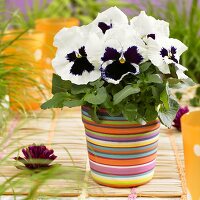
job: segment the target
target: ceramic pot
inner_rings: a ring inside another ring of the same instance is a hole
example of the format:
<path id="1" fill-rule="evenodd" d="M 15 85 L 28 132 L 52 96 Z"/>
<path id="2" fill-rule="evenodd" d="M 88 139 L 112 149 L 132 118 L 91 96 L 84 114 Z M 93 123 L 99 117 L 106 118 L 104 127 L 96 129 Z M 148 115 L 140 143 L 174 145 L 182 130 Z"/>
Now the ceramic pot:
<path id="1" fill-rule="evenodd" d="M 92 120 L 89 113 L 90 107 L 82 107 L 82 120 L 84 124 L 86 136 L 91 173 L 94 180 L 99 184 L 112 187 L 131 187 L 141 185 L 147 183 L 152 179 L 156 162 L 156 157 L 160 123 L 159 120 L 152 121 L 144 125 L 134 124 L 128 121 L 122 116 L 114 117 L 109 116 L 106 110 L 102 109 L 97 113 L 101 123 L 97 123 Z"/>

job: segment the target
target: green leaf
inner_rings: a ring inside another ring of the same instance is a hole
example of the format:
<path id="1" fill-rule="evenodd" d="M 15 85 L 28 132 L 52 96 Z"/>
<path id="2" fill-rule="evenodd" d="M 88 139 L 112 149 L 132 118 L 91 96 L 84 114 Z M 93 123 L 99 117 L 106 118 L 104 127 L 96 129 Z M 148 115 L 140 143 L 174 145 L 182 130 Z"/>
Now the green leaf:
<path id="1" fill-rule="evenodd" d="M 52 85 L 52 94 L 54 94 L 62 92 L 67 92 L 71 89 L 72 83 L 70 81 L 62 80 L 60 76 L 56 74 L 53 74 Z"/>
<path id="2" fill-rule="evenodd" d="M 92 88 L 90 86 L 86 85 L 77 85 L 73 84 L 71 87 L 71 93 L 75 95 L 78 94 L 85 93 L 89 93 Z"/>
<path id="3" fill-rule="evenodd" d="M 125 87 L 120 91 L 113 96 L 113 100 L 114 102 L 113 104 L 115 105 L 119 103 L 124 99 L 129 96 L 133 94 L 139 93 L 140 92 L 140 88 L 131 86 L 132 85 L 129 85 Z"/>
<path id="4" fill-rule="evenodd" d="M 176 92 L 175 95 L 178 100 L 181 100 L 183 95 L 181 92 Z"/>
<path id="5" fill-rule="evenodd" d="M 88 83 L 92 86 L 96 86 L 98 88 L 102 87 L 104 83 L 105 82 L 101 79 L 99 79 L 93 82 Z"/>
<path id="6" fill-rule="evenodd" d="M 168 111 L 169 109 L 169 97 L 168 88 L 168 84 L 166 84 L 166 86 L 162 92 L 160 96 L 160 100 L 163 102 L 164 106 Z"/>
<path id="7" fill-rule="evenodd" d="M 163 81 L 159 74 L 150 74 L 149 76 L 148 74 L 147 81 L 149 83 L 163 83 Z"/>
<path id="8" fill-rule="evenodd" d="M 175 118 L 177 112 L 179 108 L 179 105 L 174 99 L 170 98 L 169 101 L 169 110 L 166 110 L 166 109 L 162 104 L 158 112 L 158 115 L 160 120 L 163 124 L 169 128 L 171 127 L 172 123 Z"/>
<path id="9" fill-rule="evenodd" d="M 147 106 L 146 112 L 145 113 L 145 117 L 146 121 L 150 121 L 155 120 L 158 116 L 158 112 L 156 110 L 155 106 Z"/>
<path id="10" fill-rule="evenodd" d="M 89 111 L 89 113 L 93 121 L 97 122 L 95 123 L 100 123 L 100 121 L 97 114 L 97 106 L 95 105 L 96 106 L 93 105 Z"/>
<path id="11" fill-rule="evenodd" d="M 93 93 L 87 94 L 84 96 L 84 101 L 85 101 L 94 105 L 98 105 L 104 103 L 106 101 L 107 97 L 107 92 L 105 88 L 106 87 L 103 87 L 99 88 L 95 91 Z"/>
<path id="12" fill-rule="evenodd" d="M 151 86 L 153 98 L 157 101 L 160 101 L 160 91 L 158 87 L 152 86 Z"/>
<path id="13" fill-rule="evenodd" d="M 63 104 L 63 106 L 70 107 L 75 107 L 83 105 L 83 102 L 85 101 L 81 100 L 67 100 L 69 101 L 64 101 Z"/>
<path id="14" fill-rule="evenodd" d="M 43 109 L 56 108 L 61 108 L 65 105 L 62 104 L 69 99 L 70 99 L 71 95 L 68 93 L 60 92 L 62 93 L 57 93 L 49 100 L 41 105 L 42 110 Z"/>
<path id="15" fill-rule="evenodd" d="M 200 105 L 200 98 L 199 97 L 195 97 L 191 99 L 190 100 L 190 105 L 194 107 L 199 107 Z"/>
<path id="16" fill-rule="evenodd" d="M 124 106 L 124 107 L 122 111 L 123 114 L 126 119 L 130 121 L 134 121 L 135 122 L 138 116 L 137 107 L 137 105 L 136 104 L 128 103 Z"/>
<path id="17" fill-rule="evenodd" d="M 151 62 L 146 62 L 144 63 L 139 66 L 140 70 L 140 72 L 144 72 L 148 70 L 148 69 L 151 65 Z"/>
<path id="18" fill-rule="evenodd" d="M 199 86 L 196 90 L 196 96 L 200 97 L 200 88 Z"/>

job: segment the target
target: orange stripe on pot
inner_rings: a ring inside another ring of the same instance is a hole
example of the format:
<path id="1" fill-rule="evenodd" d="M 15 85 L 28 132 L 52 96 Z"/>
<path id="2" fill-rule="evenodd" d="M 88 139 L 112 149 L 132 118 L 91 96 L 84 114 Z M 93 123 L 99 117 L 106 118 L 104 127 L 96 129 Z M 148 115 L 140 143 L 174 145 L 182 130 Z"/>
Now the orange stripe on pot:
<path id="1" fill-rule="evenodd" d="M 115 128 L 111 128 L 100 126 L 94 126 L 86 123 L 84 124 L 86 129 L 96 132 L 107 134 L 131 134 L 135 133 L 133 134 L 148 132 L 153 131 L 159 128 L 160 126 L 160 124 L 158 123 L 154 125 L 150 126 L 146 126 L 136 127 L 121 129 L 117 127 Z"/>
<path id="2" fill-rule="evenodd" d="M 93 161 L 101 164 L 110 165 L 112 166 L 114 164 L 116 166 L 133 166 L 147 163 L 153 161 L 156 157 L 156 153 L 146 157 L 130 159 L 118 159 L 104 158 L 96 156 L 95 156 L 92 154 L 88 152 L 89 158 L 89 159 Z"/>

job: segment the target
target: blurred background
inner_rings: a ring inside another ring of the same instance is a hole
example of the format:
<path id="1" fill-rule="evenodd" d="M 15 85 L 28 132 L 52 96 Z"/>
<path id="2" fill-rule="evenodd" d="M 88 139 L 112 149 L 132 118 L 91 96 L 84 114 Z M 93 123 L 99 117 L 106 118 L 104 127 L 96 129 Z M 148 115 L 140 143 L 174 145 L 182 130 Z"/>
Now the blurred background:
<path id="1" fill-rule="evenodd" d="M 39 109 L 42 102 L 50 96 L 51 86 L 51 81 L 53 70 L 51 66 L 51 60 L 54 56 L 55 50 L 52 45 L 54 34 L 63 27 L 79 26 L 91 22 L 96 16 L 100 12 L 112 6 L 116 6 L 121 9 L 131 18 L 142 10 L 146 11 L 148 15 L 168 21 L 170 24 L 171 37 L 174 37 L 184 42 L 190 48 L 182 57 L 181 63 L 188 68 L 188 74 L 195 82 L 200 83 L 200 1 L 196 0 L 150 0 L 152 1 L 144 0 L 0 0 L 0 80 L 0 130 L 2 131 L 5 126 L 9 116 L 16 112 L 20 112 L 24 114 L 28 112 L 32 112 Z M 200 106 L 200 96 L 198 93 L 195 97 L 191 99 L 190 103 L 194 106 Z M 181 98 L 181 92 L 177 92 L 177 98 Z"/>

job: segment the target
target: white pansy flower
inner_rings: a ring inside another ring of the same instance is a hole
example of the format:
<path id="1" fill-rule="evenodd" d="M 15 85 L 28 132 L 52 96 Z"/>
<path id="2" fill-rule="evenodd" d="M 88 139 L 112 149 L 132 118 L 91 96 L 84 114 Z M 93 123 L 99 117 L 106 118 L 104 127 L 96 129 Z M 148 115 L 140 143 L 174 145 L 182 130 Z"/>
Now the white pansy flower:
<path id="1" fill-rule="evenodd" d="M 148 44 L 148 49 L 147 51 L 149 60 L 164 74 L 170 74 L 170 70 L 169 65 L 172 64 L 174 65 L 178 79 L 184 79 L 188 78 L 184 73 L 187 69 L 179 63 L 180 56 L 183 52 L 187 50 L 187 47 L 180 41 L 176 39 L 164 37 L 160 37 L 156 39 L 149 39 Z"/>
<path id="2" fill-rule="evenodd" d="M 140 36 L 145 42 L 150 38 L 154 39 L 158 36 L 170 37 L 169 36 L 169 23 L 162 20 L 156 20 L 154 17 L 146 15 L 145 11 L 141 11 L 139 15 L 135 17 L 134 17 L 130 20 L 130 24 L 133 28 Z"/>
<path id="3" fill-rule="evenodd" d="M 128 74 L 132 74 L 135 75 L 139 73 L 139 64 L 145 61 L 146 61 L 146 48 L 145 44 L 142 39 L 135 34 L 135 32 L 130 26 L 126 25 L 127 26 L 116 27 L 111 29 L 106 32 L 105 36 L 104 53 L 101 59 L 103 61 L 102 65 L 100 69 L 101 70 L 103 79 L 110 83 L 117 84 Z"/>
<path id="4" fill-rule="evenodd" d="M 54 46 L 57 47 L 56 57 L 52 60 L 52 64 L 57 74 L 64 80 L 69 80 L 73 83 L 78 85 L 85 84 L 89 82 L 93 82 L 99 78 L 101 74 L 99 70 L 99 67 L 101 63 L 100 59 L 101 57 L 101 42 L 98 36 L 94 33 L 88 33 L 84 31 L 84 27 L 74 27 L 70 28 L 63 28 L 56 34 L 54 42 Z"/>
<path id="5" fill-rule="evenodd" d="M 124 25 L 124 24 L 128 25 L 128 19 L 126 15 L 119 9 L 116 7 L 111 7 L 103 12 L 98 14 L 95 20 L 86 26 L 89 31 L 97 33 L 101 38 L 106 32 L 106 31 L 114 27 Z"/>

